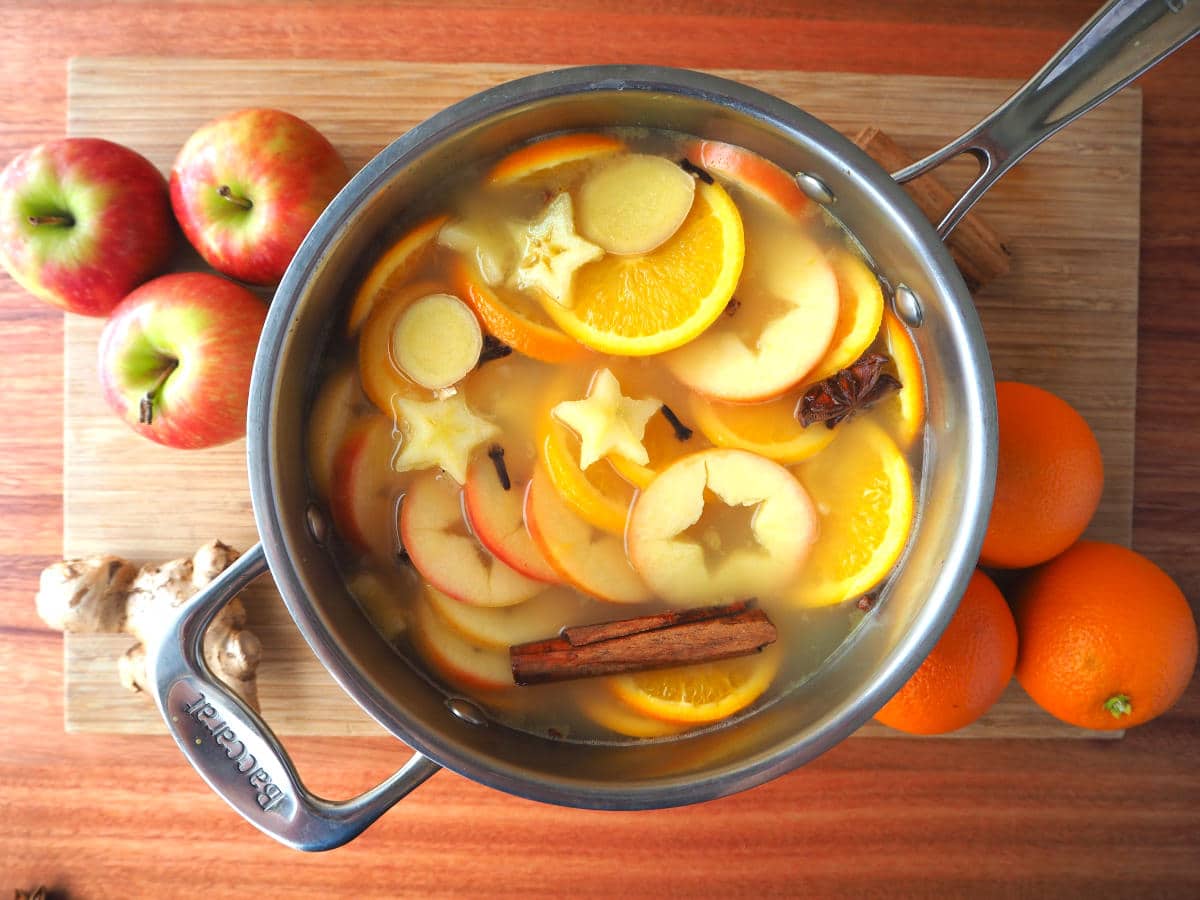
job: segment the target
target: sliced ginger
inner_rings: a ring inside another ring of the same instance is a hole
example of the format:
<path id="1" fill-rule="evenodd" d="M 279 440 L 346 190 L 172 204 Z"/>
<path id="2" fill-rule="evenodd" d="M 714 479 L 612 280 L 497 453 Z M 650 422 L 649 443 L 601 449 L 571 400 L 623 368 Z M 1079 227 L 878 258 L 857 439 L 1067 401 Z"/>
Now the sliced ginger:
<path id="1" fill-rule="evenodd" d="M 447 388 L 461 381 L 478 363 L 483 343 L 481 328 L 472 310 L 455 296 L 443 293 L 434 293 L 414 301 L 399 317 L 393 329 L 391 351 L 396 365 L 417 384 L 432 390 Z"/>
<path id="2" fill-rule="evenodd" d="M 635 255 L 652 251 L 672 237 L 683 223 L 692 207 L 695 193 L 695 179 L 669 159 L 646 154 L 629 154 L 617 157 L 600 168 L 581 185 L 579 196 L 579 229 L 585 238 L 609 252 L 620 255 Z"/>

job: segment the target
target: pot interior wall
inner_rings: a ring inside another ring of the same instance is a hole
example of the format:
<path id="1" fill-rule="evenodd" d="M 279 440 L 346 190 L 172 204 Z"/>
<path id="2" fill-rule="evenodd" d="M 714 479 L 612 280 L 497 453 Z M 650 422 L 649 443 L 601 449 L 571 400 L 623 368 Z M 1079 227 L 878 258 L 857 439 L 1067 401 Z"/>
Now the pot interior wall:
<path id="1" fill-rule="evenodd" d="M 914 669 L 947 622 L 973 564 L 991 491 L 994 430 L 990 370 L 978 323 L 954 265 L 908 198 L 853 145 L 816 120 L 765 94 L 705 76 L 669 70 L 606 67 L 600 70 L 569 70 L 503 86 L 441 113 L 399 140 L 359 173 L 314 229 L 277 294 L 256 367 L 249 454 L 256 515 L 276 580 L 297 624 L 336 679 L 387 729 L 434 760 L 491 786 L 540 800 L 605 808 L 662 806 L 702 800 L 752 786 L 801 764 L 836 743 L 869 717 Z M 792 170 L 817 174 L 838 197 L 830 210 L 848 225 L 889 284 L 907 283 L 923 301 L 924 324 L 913 333 L 926 368 L 929 414 L 918 518 L 902 570 L 865 625 L 818 674 L 769 707 L 734 724 L 673 742 L 620 747 L 590 746 L 539 739 L 493 724 L 473 726 L 450 715 L 442 696 L 411 670 L 375 632 L 345 591 L 326 550 L 314 542 L 304 522 L 312 498 L 302 450 L 317 363 L 328 340 L 336 334 L 364 266 L 370 263 L 384 235 L 438 207 L 438 187 L 466 162 L 547 132 L 609 125 L 664 127 L 744 145 Z"/>

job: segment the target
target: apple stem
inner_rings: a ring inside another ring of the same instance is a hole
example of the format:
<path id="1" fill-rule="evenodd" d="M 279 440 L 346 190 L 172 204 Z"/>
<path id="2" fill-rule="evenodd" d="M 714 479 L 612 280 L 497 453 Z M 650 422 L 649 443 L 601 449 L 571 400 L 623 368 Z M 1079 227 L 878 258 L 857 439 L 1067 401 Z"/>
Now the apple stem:
<path id="1" fill-rule="evenodd" d="M 235 194 L 228 185 L 221 185 L 218 189 L 218 194 L 225 199 L 244 209 L 248 210 L 252 208 L 253 204 L 249 199 Z"/>
<path id="2" fill-rule="evenodd" d="M 75 224 L 74 218 L 68 214 L 61 215 L 29 215 L 28 220 L 29 224 L 36 226 L 46 225 L 57 226 L 65 226 L 69 227 Z"/>
<path id="3" fill-rule="evenodd" d="M 178 359 L 170 359 L 169 363 L 159 375 L 154 383 L 141 398 L 139 409 L 139 424 L 148 425 L 153 423 L 154 408 L 159 399 L 158 395 L 169 376 L 175 371 L 179 364 Z"/>

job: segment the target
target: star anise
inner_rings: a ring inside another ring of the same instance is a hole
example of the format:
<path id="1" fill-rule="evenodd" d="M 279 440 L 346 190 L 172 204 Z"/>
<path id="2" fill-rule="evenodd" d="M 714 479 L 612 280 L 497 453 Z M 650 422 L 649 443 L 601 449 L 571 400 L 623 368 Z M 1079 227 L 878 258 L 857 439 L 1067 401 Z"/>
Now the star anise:
<path id="1" fill-rule="evenodd" d="M 849 366 L 813 386 L 802 396 L 795 415 L 803 427 L 822 421 L 831 429 L 855 413 L 871 406 L 892 392 L 902 389 L 901 383 L 891 375 L 881 371 L 890 360 L 885 354 L 867 353 Z"/>

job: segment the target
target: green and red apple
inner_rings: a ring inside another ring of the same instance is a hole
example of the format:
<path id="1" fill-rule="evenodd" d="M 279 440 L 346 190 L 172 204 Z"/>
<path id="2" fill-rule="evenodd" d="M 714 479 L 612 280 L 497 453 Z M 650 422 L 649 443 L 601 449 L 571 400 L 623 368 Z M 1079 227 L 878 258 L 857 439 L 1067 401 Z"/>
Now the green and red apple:
<path id="1" fill-rule="evenodd" d="M 161 276 L 134 290 L 116 307 L 102 334 L 99 349 L 99 377 L 107 403 L 134 430 L 158 443 L 177 448 L 202 448 L 229 442 L 245 435 L 250 378 L 258 341 L 266 316 L 266 305 L 247 289 L 215 274 L 192 272 Z"/>
<path id="2" fill-rule="evenodd" d="M 350 177 L 346 166 L 331 143 L 308 122 L 281 110 L 256 108 L 237 111 L 204 125 L 189 138 L 180 151 L 170 172 L 170 202 L 187 239 L 213 268 L 238 280 L 261 285 L 277 285 L 311 226 Z"/>
<path id="3" fill-rule="evenodd" d="M 150 161 L 127 147 L 97 138 L 70 138 L 41 144 L 14 158 L 0 174 L 0 261 L 17 283 L 40 299 L 71 312 L 94 316 L 106 316 L 132 289 L 167 268 L 177 233 L 172 218 L 166 180 Z"/>

